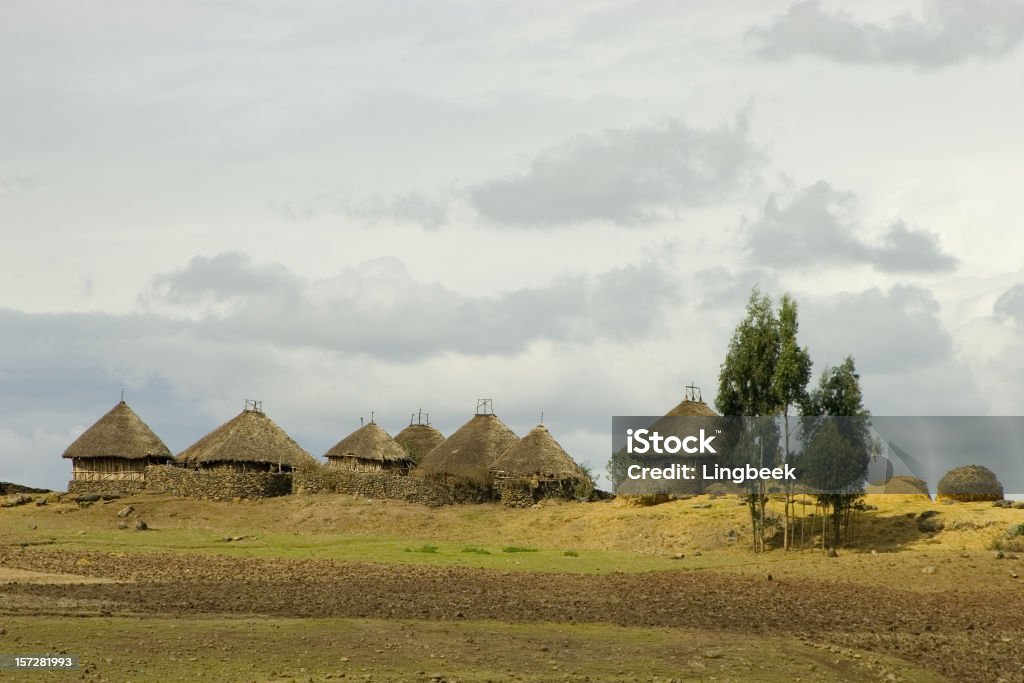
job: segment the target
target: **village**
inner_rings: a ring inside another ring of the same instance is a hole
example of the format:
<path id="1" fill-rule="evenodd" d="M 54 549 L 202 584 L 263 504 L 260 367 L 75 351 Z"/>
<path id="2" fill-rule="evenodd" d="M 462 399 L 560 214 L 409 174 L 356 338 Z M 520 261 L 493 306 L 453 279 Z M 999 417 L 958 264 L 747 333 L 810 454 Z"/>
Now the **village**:
<path id="1" fill-rule="evenodd" d="M 429 423 L 429 416 L 421 410 L 413 414 L 408 425 L 394 437 L 371 419 L 325 452 L 326 465 L 312 457 L 263 411 L 261 401 L 247 400 L 243 411 L 175 456 L 165 444 L 123 399 L 70 445 L 62 456 L 72 461 L 71 494 L 127 494 L 145 491 L 160 491 L 186 497 L 215 500 L 254 499 L 298 493 L 332 492 L 400 499 L 430 505 L 497 500 L 509 506 L 528 506 L 544 499 L 585 500 L 595 492 L 591 476 L 570 457 L 542 423 L 521 439 L 494 414 L 491 399 L 480 399 L 473 417 L 447 438 Z"/>

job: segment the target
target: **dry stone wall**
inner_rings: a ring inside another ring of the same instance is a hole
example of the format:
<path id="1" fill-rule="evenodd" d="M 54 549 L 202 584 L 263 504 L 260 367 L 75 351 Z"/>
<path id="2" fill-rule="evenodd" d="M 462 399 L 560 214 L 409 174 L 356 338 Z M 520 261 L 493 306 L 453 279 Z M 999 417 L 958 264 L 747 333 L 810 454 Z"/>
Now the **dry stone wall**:
<path id="1" fill-rule="evenodd" d="M 458 495 L 442 485 L 388 471 L 362 472 L 322 467 L 310 468 L 299 469 L 294 476 L 293 486 L 296 493 L 317 493 L 322 491 L 379 498 L 397 499 L 432 506 L 437 506 L 461 502 Z"/>
<path id="2" fill-rule="evenodd" d="M 108 493 L 127 494 L 144 490 L 146 486 L 145 482 L 137 480 L 126 480 L 110 479 L 108 480 L 71 480 L 68 484 L 68 493 Z"/>
<path id="3" fill-rule="evenodd" d="M 237 472 L 226 468 L 195 470 L 167 465 L 155 465 L 146 468 L 146 490 L 161 491 L 184 497 L 213 500 L 231 500 L 235 498 L 263 498 L 286 495 L 293 491 L 292 473 Z"/>

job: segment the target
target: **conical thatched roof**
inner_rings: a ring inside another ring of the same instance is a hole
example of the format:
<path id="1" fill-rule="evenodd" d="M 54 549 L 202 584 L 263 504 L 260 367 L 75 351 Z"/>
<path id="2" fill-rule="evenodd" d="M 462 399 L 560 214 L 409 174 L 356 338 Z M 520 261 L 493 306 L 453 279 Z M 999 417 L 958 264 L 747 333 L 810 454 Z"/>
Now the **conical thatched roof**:
<path id="1" fill-rule="evenodd" d="M 441 432 L 429 424 L 411 424 L 396 435 L 395 440 L 409 453 L 409 457 L 415 462 L 419 462 L 424 456 L 443 442 L 445 438 Z"/>
<path id="2" fill-rule="evenodd" d="M 63 458 L 91 458 L 114 457 L 127 459 L 160 458 L 170 459 L 173 455 L 161 439 L 138 416 L 125 402 L 121 401 L 89 428 L 70 445 L 63 454 Z"/>
<path id="3" fill-rule="evenodd" d="M 568 454 L 552 436 L 544 425 L 538 425 L 525 436 L 507 449 L 494 461 L 492 467 L 509 475 L 531 477 L 536 475 L 543 479 L 571 479 L 584 480 L 588 478 L 583 470 Z"/>
<path id="4" fill-rule="evenodd" d="M 703 402 L 685 400 L 666 413 L 665 417 L 716 417 L 719 415 L 706 404 Z"/>
<path id="5" fill-rule="evenodd" d="M 392 463 L 403 463 L 411 460 L 406 450 L 400 445 L 383 429 L 372 420 L 343 439 L 325 453 L 326 458 L 333 458 L 352 457 L 361 459 Z"/>
<path id="6" fill-rule="evenodd" d="M 179 462 L 192 466 L 216 463 L 256 463 L 279 464 L 295 468 L 317 462 L 314 458 L 297 444 L 284 430 L 262 412 L 254 410 L 245 410 L 234 418 L 215 429 L 177 456 Z"/>
<path id="7" fill-rule="evenodd" d="M 477 414 L 458 430 L 422 458 L 418 467 L 414 472 L 423 477 L 449 477 L 466 480 L 476 484 L 486 484 L 490 479 L 489 470 L 497 456 L 517 442 L 519 438 L 494 414 Z"/>
<path id="8" fill-rule="evenodd" d="M 938 499 L 950 499 L 963 502 L 978 501 L 994 501 L 1003 499 L 1003 487 L 991 470 L 986 467 L 978 465 L 971 465 L 950 470 L 940 481 L 937 488 Z"/>
<path id="9" fill-rule="evenodd" d="M 907 496 L 925 497 L 930 499 L 930 494 L 927 483 L 924 480 L 917 477 L 906 475 L 896 475 L 888 479 L 883 483 L 868 484 L 867 493 L 892 494 Z"/>

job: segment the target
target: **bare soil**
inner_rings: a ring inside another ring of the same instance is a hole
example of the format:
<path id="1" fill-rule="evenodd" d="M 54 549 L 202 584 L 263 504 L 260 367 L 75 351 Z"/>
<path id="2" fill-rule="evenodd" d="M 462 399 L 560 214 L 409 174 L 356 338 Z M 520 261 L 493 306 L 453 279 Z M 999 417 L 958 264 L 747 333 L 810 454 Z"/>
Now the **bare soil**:
<path id="1" fill-rule="evenodd" d="M 512 572 L 454 567 L 380 565 L 317 560 L 184 556 L 177 554 L 113 554 L 20 548 L 6 550 L 0 565 L 29 571 L 117 579 L 118 583 L 51 584 L 34 582 L 0 584 L 1 611 L 10 615 L 154 616 L 225 615 L 277 618 L 371 618 L 392 620 L 605 623 L 628 627 L 675 627 L 741 635 L 779 636 L 909 659 L 953 680 L 1024 680 L 1021 653 L 1024 642 L 1024 593 L 1016 583 L 998 589 L 920 593 L 885 586 L 844 585 L 828 580 L 774 578 L 707 571 L 679 571 L 593 575 Z"/>

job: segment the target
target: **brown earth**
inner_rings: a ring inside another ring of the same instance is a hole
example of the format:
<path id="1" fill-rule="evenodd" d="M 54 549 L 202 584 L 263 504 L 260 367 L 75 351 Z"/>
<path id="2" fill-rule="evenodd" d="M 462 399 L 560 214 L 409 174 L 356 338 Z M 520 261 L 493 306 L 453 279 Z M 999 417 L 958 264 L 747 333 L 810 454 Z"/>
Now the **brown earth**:
<path id="1" fill-rule="evenodd" d="M 921 593 L 889 587 L 881 580 L 875 585 L 849 585 L 809 578 L 769 577 L 709 571 L 679 571 L 593 575 L 509 572 L 481 569 L 217 556 L 182 556 L 177 554 L 74 552 L 37 548 L 7 548 L 0 559 L 0 566 L 28 571 L 116 579 L 120 582 L 71 584 L 11 583 L 0 585 L 0 614 L 123 616 L 182 615 L 257 615 L 276 618 L 366 617 L 393 620 L 601 623 L 632 627 L 673 627 L 749 635 L 779 636 L 864 650 L 916 662 L 951 679 L 1024 681 L 1024 592 L 1016 581 L 997 588 Z"/>

